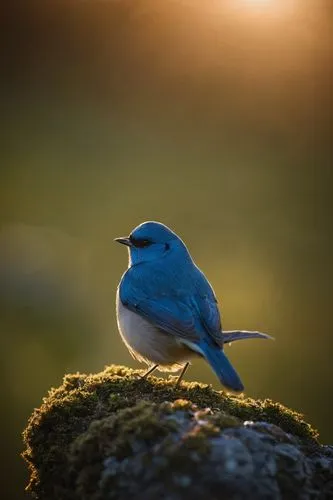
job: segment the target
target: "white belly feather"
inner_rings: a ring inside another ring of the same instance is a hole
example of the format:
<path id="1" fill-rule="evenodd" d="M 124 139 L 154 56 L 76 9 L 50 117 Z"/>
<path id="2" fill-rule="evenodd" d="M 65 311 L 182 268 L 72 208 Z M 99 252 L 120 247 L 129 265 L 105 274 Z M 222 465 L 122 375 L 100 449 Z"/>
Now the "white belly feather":
<path id="1" fill-rule="evenodd" d="M 161 330 L 150 323 L 138 314 L 131 311 L 123 305 L 120 299 L 118 288 L 116 298 L 117 320 L 119 330 L 122 338 L 127 347 L 134 358 L 149 365 L 154 364 L 158 364 L 161 371 L 177 371 L 186 362 L 192 357 L 196 355 L 194 351 L 186 346 L 181 340 L 171 334 L 165 333 Z"/>

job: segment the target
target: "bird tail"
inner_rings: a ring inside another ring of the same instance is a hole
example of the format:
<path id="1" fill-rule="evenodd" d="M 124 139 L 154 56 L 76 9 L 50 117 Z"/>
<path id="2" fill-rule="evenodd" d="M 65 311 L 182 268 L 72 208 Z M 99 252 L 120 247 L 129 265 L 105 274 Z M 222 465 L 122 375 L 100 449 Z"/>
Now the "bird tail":
<path id="1" fill-rule="evenodd" d="M 228 359 L 224 352 L 217 346 L 212 346 L 205 342 L 204 344 L 199 344 L 203 355 L 210 365 L 219 379 L 222 385 L 231 390 L 237 392 L 242 392 L 244 389 L 244 387 L 239 376 Z"/>
<path id="2" fill-rule="evenodd" d="M 224 344 L 227 344 L 235 341 L 247 339 L 264 339 L 275 340 L 273 336 L 268 335 L 268 334 L 255 331 L 239 330 L 232 330 L 228 331 L 223 331 L 222 334 Z"/>

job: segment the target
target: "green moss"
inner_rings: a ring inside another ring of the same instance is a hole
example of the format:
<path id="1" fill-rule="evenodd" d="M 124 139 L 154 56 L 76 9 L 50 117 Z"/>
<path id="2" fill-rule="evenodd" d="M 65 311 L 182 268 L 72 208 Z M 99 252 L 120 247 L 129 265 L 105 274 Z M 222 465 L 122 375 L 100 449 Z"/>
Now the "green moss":
<path id="1" fill-rule="evenodd" d="M 183 383 L 176 389 L 173 380 L 150 377 L 146 380 L 138 377 L 140 371 L 112 365 L 99 374 L 91 375 L 79 374 L 65 375 L 62 386 L 51 390 L 40 408 L 33 413 L 24 434 L 26 449 L 24 456 L 31 470 L 31 479 L 28 489 L 48 500 L 59 498 L 64 499 L 87 498 L 90 485 L 100 476 L 104 466 L 104 460 L 111 456 L 120 461 L 134 453 L 139 439 L 147 444 L 147 452 L 142 459 L 148 463 L 156 459 L 150 449 L 163 441 L 161 453 L 164 458 L 163 464 L 159 465 L 164 475 L 168 472 L 168 457 L 172 457 L 172 470 L 178 470 L 185 485 L 189 471 L 193 476 L 193 468 L 209 449 L 207 437 L 218 434 L 221 429 L 242 425 L 245 420 L 269 422 L 304 440 L 315 442 L 318 436 L 317 431 L 304 421 L 301 415 L 271 400 L 260 401 L 215 391 L 210 387 L 197 383 Z M 182 437 L 182 447 L 174 437 L 185 419 L 191 419 L 191 430 Z M 119 480 L 110 472 L 105 482 L 110 492 L 110 482 Z M 94 498 L 99 498 L 97 493 Z"/>
<path id="2" fill-rule="evenodd" d="M 121 461 L 132 455 L 137 442 L 144 440 L 148 450 L 167 435 L 177 431 L 176 421 L 164 417 L 165 412 L 154 403 L 142 401 L 129 408 L 120 410 L 111 416 L 93 422 L 89 427 L 89 431 L 78 437 L 73 443 L 70 449 L 70 458 L 69 462 L 70 468 L 78 478 L 76 491 L 80 498 L 84 498 L 91 485 L 97 484 L 104 467 L 104 460 L 111 455 L 116 461 Z M 111 477 L 108 485 L 109 489 L 117 478 Z M 88 463 L 89 467 L 82 466 Z"/>

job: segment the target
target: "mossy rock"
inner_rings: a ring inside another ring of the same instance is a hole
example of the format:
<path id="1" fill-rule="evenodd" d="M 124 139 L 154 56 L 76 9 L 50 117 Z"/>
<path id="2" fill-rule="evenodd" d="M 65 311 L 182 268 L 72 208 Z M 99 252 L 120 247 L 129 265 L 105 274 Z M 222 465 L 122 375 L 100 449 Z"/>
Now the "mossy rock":
<path id="1" fill-rule="evenodd" d="M 43 500 L 104 500 L 132 498 L 146 500 L 162 498 L 171 500 L 198 499 L 205 495 L 212 499 L 228 499 L 333 498 L 333 452 L 331 447 L 321 446 L 318 442 L 318 434 L 298 413 L 270 400 L 255 400 L 214 391 L 211 387 L 196 383 L 183 383 L 175 389 L 174 378 L 160 379 L 153 377 L 143 380 L 138 376 L 141 372 L 113 365 L 97 375 L 67 374 L 61 386 L 50 391 L 40 409 L 35 410 L 24 433 L 25 450 L 24 457 L 32 473 L 27 491 L 34 497 Z"/>

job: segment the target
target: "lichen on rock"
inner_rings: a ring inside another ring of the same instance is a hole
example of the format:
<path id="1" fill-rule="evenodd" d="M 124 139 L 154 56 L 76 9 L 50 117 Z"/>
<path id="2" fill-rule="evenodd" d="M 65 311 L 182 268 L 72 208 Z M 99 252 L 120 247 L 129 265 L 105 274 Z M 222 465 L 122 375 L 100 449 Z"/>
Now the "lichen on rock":
<path id="1" fill-rule="evenodd" d="M 117 366 L 112 366 L 95 375 L 74 374 L 65 376 L 61 387 L 51 390 L 40 408 L 34 411 L 24 432 L 25 451 L 24 456 L 32 473 L 28 490 L 33 497 L 42 500 L 107 500 L 132 498 L 146 500 L 161 498 L 170 500 L 199 499 L 205 495 L 212 499 L 228 499 L 333 498 L 333 448 L 318 444 L 318 433 L 298 413 L 270 400 L 261 401 L 214 391 L 211 387 L 196 383 L 183 383 L 176 389 L 173 379 L 139 378 L 139 371 Z"/>

